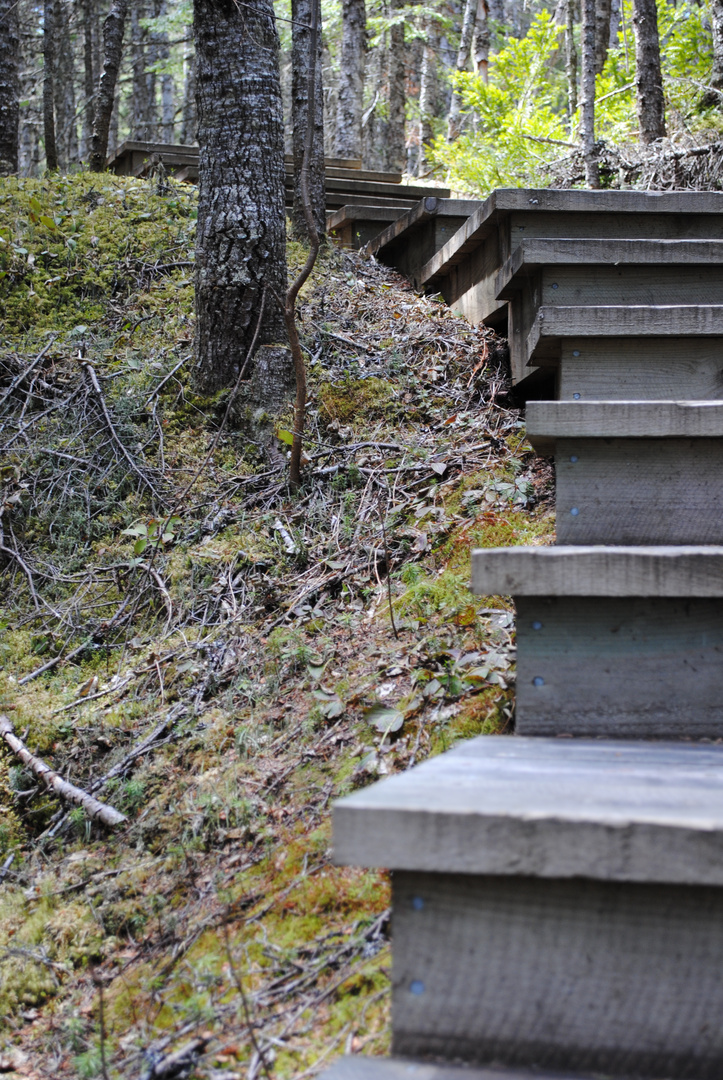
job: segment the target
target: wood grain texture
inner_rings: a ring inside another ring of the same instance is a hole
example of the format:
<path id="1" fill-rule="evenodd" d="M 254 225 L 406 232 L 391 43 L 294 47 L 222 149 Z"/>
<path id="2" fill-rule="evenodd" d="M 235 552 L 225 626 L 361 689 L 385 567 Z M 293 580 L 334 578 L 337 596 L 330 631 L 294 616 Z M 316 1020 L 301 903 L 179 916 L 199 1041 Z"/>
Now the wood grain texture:
<path id="1" fill-rule="evenodd" d="M 324 1080 L 584 1080 L 569 1074 L 534 1072 L 492 1068 L 474 1068 L 451 1064 L 433 1064 L 427 1061 L 397 1058 L 366 1057 L 356 1054 L 340 1058 L 323 1073 Z"/>
<path id="2" fill-rule="evenodd" d="M 516 736 L 479 736 L 440 756 L 357 792 L 334 804 L 334 861 L 339 864 L 441 873 L 483 874 L 714 885 L 723 885 L 723 748 L 699 744 L 546 738 Z"/>
<path id="3" fill-rule="evenodd" d="M 392 1052 L 404 1055 L 431 1055 L 480 1063 L 585 1071 L 589 1073 L 683 1080 L 718 1080 L 723 1073 L 723 987 L 719 975 L 723 959 L 723 890 L 611 883 L 398 873 L 394 877 Z"/>
<path id="4" fill-rule="evenodd" d="M 616 738 L 723 738 L 723 604 L 717 599 L 562 597 L 517 597 L 517 637 L 516 730 L 523 735 L 571 735 Z"/>
<path id="5" fill-rule="evenodd" d="M 558 544 L 682 545 L 723 543 L 723 524 L 720 508 L 723 503 L 723 439 L 683 439 L 670 436 L 666 438 L 559 439 L 554 450 L 556 473 L 556 531 Z"/>
<path id="6" fill-rule="evenodd" d="M 700 305 L 692 304 L 684 305 L 619 304 L 615 305 L 573 306 L 544 305 L 539 310 L 527 342 L 527 355 L 532 358 L 538 345 L 545 339 L 569 337 L 619 337 L 631 336 L 677 337 L 684 348 L 682 339 L 692 336 L 723 337 L 723 305 L 704 304 Z"/>
<path id="7" fill-rule="evenodd" d="M 472 590 L 480 595 L 545 596 L 679 597 L 723 598 L 723 546 L 587 546 L 567 546 L 490 548 L 474 550 L 472 554 Z"/>
<path id="8" fill-rule="evenodd" d="M 706 400 L 723 399 L 723 338 L 573 338 L 562 339 L 558 353 L 558 398 L 572 400 L 576 394 L 579 400 L 590 399 L 606 400 L 681 399 Z"/>
<path id="9" fill-rule="evenodd" d="M 526 412 L 526 434 L 535 449 L 544 453 L 560 439 L 585 438 L 714 438 L 723 436 L 723 403 L 716 401 L 694 400 L 618 400 L 613 402 L 602 399 L 581 401 L 538 401 L 529 403 Z"/>

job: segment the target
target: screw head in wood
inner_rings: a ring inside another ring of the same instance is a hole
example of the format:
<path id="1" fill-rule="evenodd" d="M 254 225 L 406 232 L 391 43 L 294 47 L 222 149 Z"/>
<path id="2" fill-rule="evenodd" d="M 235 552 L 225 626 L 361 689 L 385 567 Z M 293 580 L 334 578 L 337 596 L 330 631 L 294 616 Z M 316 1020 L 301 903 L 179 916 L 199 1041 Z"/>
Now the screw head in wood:
<path id="1" fill-rule="evenodd" d="M 415 995 L 419 996 L 423 994 L 425 990 L 425 984 L 420 980 L 413 980 L 410 985 L 410 992 Z"/>
<path id="2" fill-rule="evenodd" d="M 542 622 L 538 620 L 536 620 L 532 622 L 532 628 L 534 631 L 538 631 L 542 629 Z"/>
<path id="3" fill-rule="evenodd" d="M 575 392 L 572 396 L 574 400 L 579 400 L 581 396 L 579 392 Z"/>
<path id="4" fill-rule="evenodd" d="M 533 686 L 538 687 L 544 686 L 544 678 L 540 676 L 535 676 L 532 681 Z"/>
<path id="5" fill-rule="evenodd" d="M 570 515 L 574 517 L 575 517 L 579 515 L 579 508 L 575 507 L 572 507 L 570 511 Z"/>
<path id="6" fill-rule="evenodd" d="M 415 911 L 419 911 L 423 910 L 424 906 L 424 901 L 422 897 L 415 896 L 412 900 L 412 906 Z"/>

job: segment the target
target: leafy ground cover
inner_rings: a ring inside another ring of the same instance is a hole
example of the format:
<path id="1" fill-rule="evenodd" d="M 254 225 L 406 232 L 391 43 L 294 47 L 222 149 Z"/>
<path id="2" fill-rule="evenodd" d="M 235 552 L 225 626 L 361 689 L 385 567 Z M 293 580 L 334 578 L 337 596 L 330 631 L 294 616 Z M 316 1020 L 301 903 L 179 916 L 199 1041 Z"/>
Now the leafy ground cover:
<path id="1" fill-rule="evenodd" d="M 0 757 L 0 1014 L 0 1068 L 27 1077 L 306 1077 L 343 1052 L 383 1053 L 387 1048 L 389 993 L 389 889 L 385 874 L 332 865 L 330 811 L 335 798 L 478 733 L 510 730 L 514 673 L 513 619 L 508 599 L 473 597 L 467 588 L 471 547 L 551 541 L 550 472 L 530 451 L 505 375 L 505 343 L 488 330 L 471 328 L 436 299 L 419 297 L 400 276 L 353 253 L 327 250 L 304 294 L 299 315 L 312 388 L 303 490 L 292 499 L 286 483 L 288 417 L 280 417 L 274 464 L 233 424 L 220 428 L 227 400 L 200 400 L 192 384 L 193 191 L 175 185 L 163 194 L 144 180 L 82 177 L 3 182 L 0 373 L 2 468 L 0 559 L 0 707 L 29 746 L 62 774 L 126 813 L 128 825 L 111 834 L 51 798 L 9 752 Z"/>

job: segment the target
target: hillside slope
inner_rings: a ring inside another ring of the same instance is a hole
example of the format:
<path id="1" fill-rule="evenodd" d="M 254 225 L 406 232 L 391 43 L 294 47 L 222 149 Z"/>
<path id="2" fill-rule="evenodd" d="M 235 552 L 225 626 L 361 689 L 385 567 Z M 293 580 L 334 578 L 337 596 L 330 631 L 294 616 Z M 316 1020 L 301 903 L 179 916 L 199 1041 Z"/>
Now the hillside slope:
<path id="1" fill-rule="evenodd" d="M 5 180 L 0 187 L 0 412 L 2 456 L 0 707 L 29 746 L 63 775 L 127 814 L 128 823 L 112 833 L 58 802 L 7 749 L 0 758 L 0 1012 L 8 1019 L 0 1037 L 0 1065 L 6 1074 L 30 1077 L 309 1076 L 343 1050 L 383 1053 L 388 1043 L 389 895 L 385 874 L 332 866 L 330 810 L 334 798 L 474 734 L 510 729 L 514 650 L 512 613 L 505 598 L 473 598 L 467 587 L 471 547 L 550 541 L 549 470 L 533 457 L 507 390 L 504 343 L 489 330 L 471 328 L 439 302 L 417 296 L 401 277 L 352 253 L 327 250 L 302 298 L 300 318 L 311 388 L 304 489 L 294 498 L 286 486 L 287 417 L 279 419 L 278 449 L 271 463 L 226 413 L 227 399 L 199 399 L 192 384 L 194 192 L 176 185 L 163 195 L 145 180 L 81 176 L 40 181 Z M 304 259 L 292 245 L 290 263 Z"/>

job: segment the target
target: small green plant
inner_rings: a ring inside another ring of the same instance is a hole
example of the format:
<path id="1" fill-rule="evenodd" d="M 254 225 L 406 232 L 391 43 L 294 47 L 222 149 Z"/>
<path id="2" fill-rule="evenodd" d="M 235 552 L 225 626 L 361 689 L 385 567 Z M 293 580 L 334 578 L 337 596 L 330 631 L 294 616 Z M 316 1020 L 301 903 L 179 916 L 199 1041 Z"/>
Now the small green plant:
<path id="1" fill-rule="evenodd" d="M 176 538 L 178 526 L 182 524 L 182 519 L 178 517 L 171 517 L 167 519 L 151 519 L 146 522 L 137 522 L 132 526 L 122 531 L 121 535 L 135 538 L 133 550 L 136 556 L 142 555 L 149 546 L 157 548 L 171 544 Z"/>

